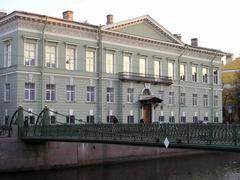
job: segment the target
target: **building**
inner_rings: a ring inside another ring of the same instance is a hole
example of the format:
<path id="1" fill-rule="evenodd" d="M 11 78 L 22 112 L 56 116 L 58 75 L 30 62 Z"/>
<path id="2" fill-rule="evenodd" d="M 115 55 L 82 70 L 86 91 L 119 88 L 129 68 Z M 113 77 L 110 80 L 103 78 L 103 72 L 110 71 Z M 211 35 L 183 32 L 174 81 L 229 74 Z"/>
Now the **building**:
<path id="1" fill-rule="evenodd" d="M 223 66 L 222 72 L 223 92 L 223 102 L 224 120 L 230 122 L 239 122 L 240 120 L 240 110 L 239 112 L 240 103 L 240 58 L 236 58 L 235 60 Z"/>
<path id="2" fill-rule="evenodd" d="M 73 21 L 73 11 L 64 11 L 62 19 L 27 12 L 15 11 L 10 14 L 0 13 L 0 80 L 1 84 L 0 91 L 0 116 L 3 124 L 9 123 L 9 118 L 20 104 L 30 113 L 24 112 L 32 125 L 36 120 L 31 112 L 39 113 L 46 104 L 52 110 L 67 115 L 67 117 L 62 117 L 51 113 L 51 123 L 55 123 L 55 118 L 62 122 L 73 123 L 75 118 L 90 122 L 112 123 L 114 115 L 121 123 L 139 123 L 141 118 L 146 123 L 157 121 L 175 123 L 196 122 L 204 120 L 210 122 L 222 122 L 222 103 L 221 58 L 225 53 L 212 49 L 199 47 L 197 38 L 192 39 L 191 46 L 183 43 L 179 34 L 172 34 L 148 15 L 139 17 L 116 23 L 113 22 L 113 15 L 108 15 L 106 25 L 99 26 Z"/>

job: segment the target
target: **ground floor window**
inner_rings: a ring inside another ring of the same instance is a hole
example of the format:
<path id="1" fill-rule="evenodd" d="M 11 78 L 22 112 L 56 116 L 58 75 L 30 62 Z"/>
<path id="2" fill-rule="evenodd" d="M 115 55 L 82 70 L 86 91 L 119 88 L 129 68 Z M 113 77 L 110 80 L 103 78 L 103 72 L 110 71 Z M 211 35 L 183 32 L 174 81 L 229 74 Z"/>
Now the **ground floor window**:
<path id="1" fill-rule="evenodd" d="M 134 116 L 133 115 L 129 115 L 127 118 L 128 125 L 129 124 L 133 124 L 134 122 Z"/>
<path id="2" fill-rule="evenodd" d="M 169 116 L 169 123 L 175 123 L 175 117 L 173 116 Z"/>
<path id="3" fill-rule="evenodd" d="M 185 116 L 181 116 L 180 122 L 182 123 L 186 123 L 186 117 Z"/>
<path id="4" fill-rule="evenodd" d="M 197 123 L 198 121 L 198 117 L 197 116 L 193 116 L 193 123 Z"/>
<path id="5" fill-rule="evenodd" d="M 208 121 L 208 117 L 206 115 L 204 118 L 204 121 Z"/>
<path id="6" fill-rule="evenodd" d="M 219 122 L 219 118 L 218 117 L 214 117 L 214 122 L 217 123 Z"/>
<path id="7" fill-rule="evenodd" d="M 4 119 L 5 119 L 5 123 L 4 121 L 5 125 L 7 125 L 9 124 L 9 115 L 6 115 Z"/>
<path id="8" fill-rule="evenodd" d="M 114 116 L 112 115 L 108 115 L 107 118 L 107 123 L 113 123 L 113 120 Z"/>
<path id="9" fill-rule="evenodd" d="M 67 116 L 66 117 L 66 123 L 69 124 L 75 124 L 75 116 L 73 115 L 69 115 Z"/>
<path id="10" fill-rule="evenodd" d="M 51 115 L 50 118 L 50 123 L 52 124 L 56 124 L 56 116 L 55 115 Z"/>
<path id="11" fill-rule="evenodd" d="M 26 117 L 25 115 L 25 125 L 30 124 L 30 125 L 34 125 L 35 123 L 35 116 L 31 115 L 27 115 Z"/>
<path id="12" fill-rule="evenodd" d="M 164 116 L 159 116 L 159 120 L 160 122 L 164 122 Z"/>
<path id="13" fill-rule="evenodd" d="M 88 115 L 86 119 L 87 119 L 87 123 L 95 123 L 95 119 L 94 115 Z"/>

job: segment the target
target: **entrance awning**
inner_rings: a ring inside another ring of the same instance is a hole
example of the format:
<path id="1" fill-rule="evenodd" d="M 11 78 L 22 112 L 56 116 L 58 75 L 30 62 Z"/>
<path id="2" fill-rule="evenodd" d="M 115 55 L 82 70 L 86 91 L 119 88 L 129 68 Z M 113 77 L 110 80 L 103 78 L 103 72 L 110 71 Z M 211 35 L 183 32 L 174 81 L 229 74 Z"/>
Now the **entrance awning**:
<path id="1" fill-rule="evenodd" d="M 144 104 L 149 103 L 161 103 L 163 100 L 155 96 L 148 96 L 144 97 L 138 101 Z"/>

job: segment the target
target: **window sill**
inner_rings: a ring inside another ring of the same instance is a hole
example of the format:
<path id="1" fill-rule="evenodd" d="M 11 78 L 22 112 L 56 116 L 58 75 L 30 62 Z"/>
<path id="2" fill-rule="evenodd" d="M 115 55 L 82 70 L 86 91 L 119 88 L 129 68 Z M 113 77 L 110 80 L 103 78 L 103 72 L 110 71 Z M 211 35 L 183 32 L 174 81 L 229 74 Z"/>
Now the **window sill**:
<path id="1" fill-rule="evenodd" d="M 76 101 L 65 101 L 65 103 L 76 103 Z"/>
<path id="2" fill-rule="evenodd" d="M 34 103 L 38 101 L 34 100 L 24 100 L 24 102 L 29 102 Z"/>
<path id="3" fill-rule="evenodd" d="M 57 103 L 57 101 L 55 100 L 53 101 L 49 100 L 45 100 L 45 103 Z"/>
<path id="4" fill-rule="evenodd" d="M 96 101 L 88 101 L 84 102 L 87 104 L 96 104 Z"/>

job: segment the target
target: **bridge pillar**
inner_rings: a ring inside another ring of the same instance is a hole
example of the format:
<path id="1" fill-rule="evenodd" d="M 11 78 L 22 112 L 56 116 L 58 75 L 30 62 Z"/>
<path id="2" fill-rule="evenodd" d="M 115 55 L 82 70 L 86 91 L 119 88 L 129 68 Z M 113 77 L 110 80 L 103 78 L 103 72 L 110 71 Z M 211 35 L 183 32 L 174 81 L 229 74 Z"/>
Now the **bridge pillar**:
<path id="1" fill-rule="evenodd" d="M 25 131 L 24 124 L 24 119 L 23 108 L 24 107 L 20 106 L 18 108 L 17 118 L 18 132 L 18 136 L 20 137 L 24 136 Z"/>
<path id="2" fill-rule="evenodd" d="M 50 117 L 49 110 L 47 106 L 45 106 L 44 109 L 43 115 L 42 126 L 46 126 L 50 124 Z"/>

